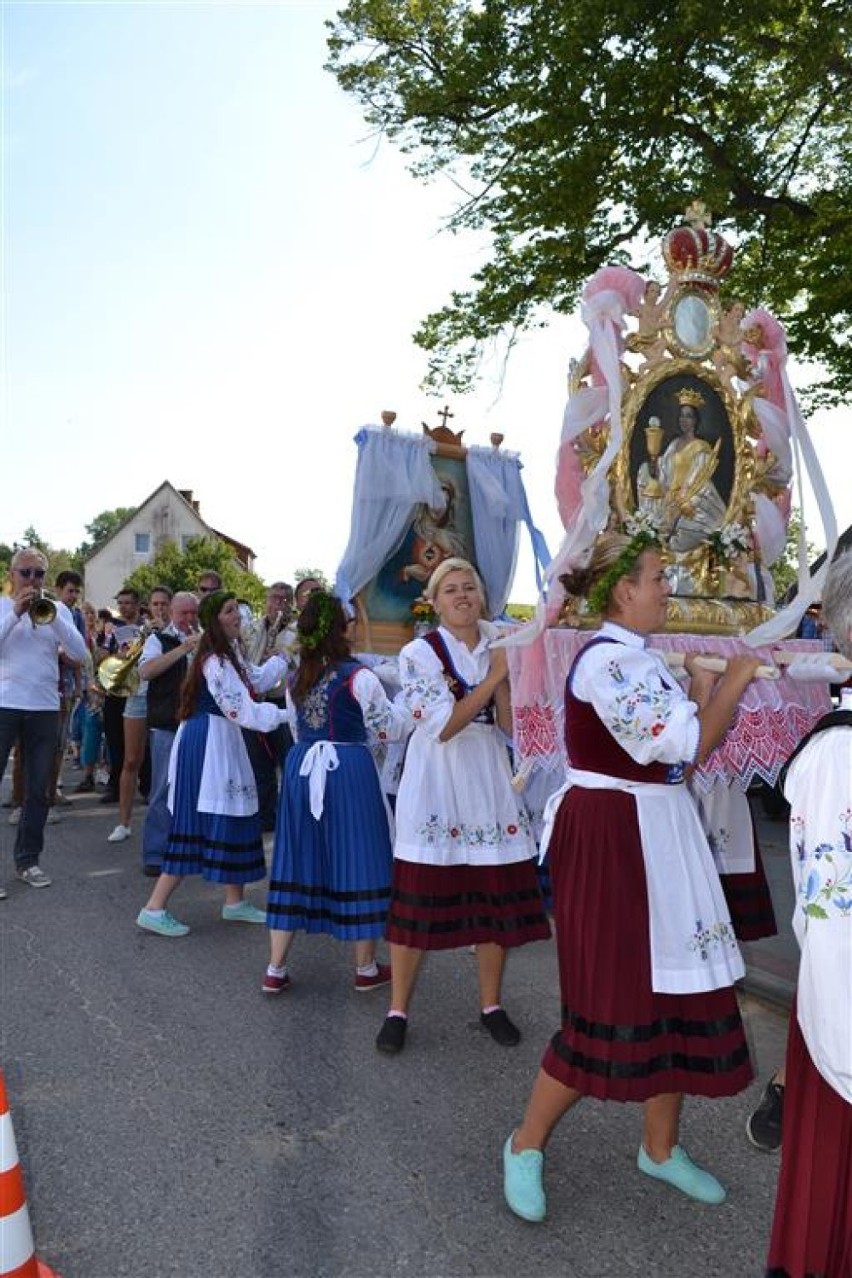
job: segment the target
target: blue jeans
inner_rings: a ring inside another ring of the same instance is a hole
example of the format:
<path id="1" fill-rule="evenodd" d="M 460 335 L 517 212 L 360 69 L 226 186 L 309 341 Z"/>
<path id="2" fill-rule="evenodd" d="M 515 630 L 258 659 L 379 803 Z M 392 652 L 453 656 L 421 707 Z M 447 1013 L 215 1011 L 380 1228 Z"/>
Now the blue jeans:
<path id="1" fill-rule="evenodd" d="M 150 728 L 149 733 L 149 745 L 151 764 L 151 784 L 143 833 L 142 846 L 143 866 L 150 866 L 159 869 L 170 834 L 171 816 L 167 804 L 169 760 L 176 733 L 166 729 Z"/>
<path id="2" fill-rule="evenodd" d="M 20 740 L 24 783 L 24 801 L 14 847 L 15 868 L 20 871 L 37 864 L 44 844 L 44 830 L 48 809 L 48 793 L 57 745 L 60 715 L 58 711 L 31 711 L 16 709 L 0 709 L 0 777 L 4 774 L 10 752 L 16 742 Z"/>

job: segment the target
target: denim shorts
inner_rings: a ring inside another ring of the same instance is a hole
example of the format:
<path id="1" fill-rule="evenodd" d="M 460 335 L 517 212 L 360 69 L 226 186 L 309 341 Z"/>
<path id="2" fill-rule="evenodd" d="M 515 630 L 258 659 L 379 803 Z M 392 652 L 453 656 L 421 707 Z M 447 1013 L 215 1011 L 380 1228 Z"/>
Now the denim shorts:
<path id="1" fill-rule="evenodd" d="M 139 694 L 138 693 L 128 697 L 126 701 L 123 713 L 123 718 L 136 719 L 146 719 L 147 715 L 147 697 L 145 693 Z"/>

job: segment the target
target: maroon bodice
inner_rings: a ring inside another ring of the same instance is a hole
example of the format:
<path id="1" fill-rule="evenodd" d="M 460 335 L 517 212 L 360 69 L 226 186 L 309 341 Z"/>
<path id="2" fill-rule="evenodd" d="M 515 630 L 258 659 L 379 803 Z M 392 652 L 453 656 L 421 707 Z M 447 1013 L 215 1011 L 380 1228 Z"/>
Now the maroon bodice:
<path id="1" fill-rule="evenodd" d="M 671 784 L 683 779 L 683 767 L 660 762 L 643 765 L 636 762 L 619 744 L 598 716 L 592 705 L 577 698 L 572 691 L 573 676 L 578 662 L 586 650 L 594 644 L 616 642 L 602 637 L 593 640 L 575 658 L 566 680 L 565 697 L 565 742 L 568 758 L 572 767 L 585 771 L 598 773 L 638 782 Z"/>

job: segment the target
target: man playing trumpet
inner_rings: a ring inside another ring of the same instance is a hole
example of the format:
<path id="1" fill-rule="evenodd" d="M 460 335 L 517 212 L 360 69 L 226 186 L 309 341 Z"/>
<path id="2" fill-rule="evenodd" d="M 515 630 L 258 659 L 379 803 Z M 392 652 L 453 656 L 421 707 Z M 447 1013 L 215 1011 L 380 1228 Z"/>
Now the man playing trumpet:
<path id="1" fill-rule="evenodd" d="M 0 777 L 4 774 L 11 748 L 18 740 L 23 753 L 24 799 L 21 818 L 17 828 L 14 853 L 17 878 L 33 887 L 48 887 L 52 881 L 39 865 L 48 808 L 48 790 L 59 730 L 59 696 L 58 677 L 60 648 L 71 661 L 84 661 L 87 647 L 67 607 L 58 600 L 45 601 L 42 591 L 48 568 L 46 557 L 32 546 L 16 551 L 11 561 L 9 593 L 0 599 Z"/>

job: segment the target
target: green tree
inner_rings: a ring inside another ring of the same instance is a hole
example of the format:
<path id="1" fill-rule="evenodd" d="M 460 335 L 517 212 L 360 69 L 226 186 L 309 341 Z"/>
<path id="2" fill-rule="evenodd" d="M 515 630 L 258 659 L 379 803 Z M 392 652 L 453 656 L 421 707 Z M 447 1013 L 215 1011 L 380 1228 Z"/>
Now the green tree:
<path id="1" fill-rule="evenodd" d="M 258 576 L 240 569 L 235 562 L 232 551 L 226 543 L 216 538 L 199 538 L 191 539 L 183 553 L 174 541 L 168 540 L 158 549 L 153 559 L 135 570 L 123 585 L 139 590 L 142 596 L 147 596 L 155 585 L 165 584 L 175 591 L 182 590 L 194 591 L 199 577 L 206 571 L 213 570 L 222 577 L 224 587 L 259 610 L 265 601 L 266 587 Z"/>
<path id="2" fill-rule="evenodd" d="M 135 513 L 136 507 L 119 507 L 114 509 L 103 511 L 84 527 L 89 537 L 81 543 L 76 553 L 82 563 L 87 558 L 117 530 L 129 517 Z"/>
<path id="3" fill-rule="evenodd" d="M 324 572 L 320 569 L 302 567 L 295 570 L 294 578 L 295 576 L 294 585 L 297 586 L 301 581 L 309 579 L 318 581 L 325 590 L 331 590 L 331 584 Z"/>
<path id="4" fill-rule="evenodd" d="M 474 288 L 453 293 L 448 305 L 425 318 L 414 339 L 428 352 L 430 384 L 464 390 L 474 374 L 482 344 L 495 335 L 545 321 L 545 307 L 570 313 L 585 280 L 602 265 L 616 261 L 647 269 L 660 238 L 696 196 L 705 201 L 738 248 L 732 283 L 740 300 L 767 305 L 786 325 L 790 347 L 800 358 L 821 362 L 827 373 L 812 402 L 837 403 L 852 393 L 852 31 L 847 0 L 769 0 L 754 6 L 735 0 L 689 0 L 677 5 L 621 0 L 350 0 L 330 25 L 328 70 L 360 101 L 369 123 L 409 154 L 413 173 L 426 179 L 447 173 L 468 196 L 450 220 L 450 227 L 488 231 L 493 242 L 490 260 L 473 275 Z"/>
<path id="5" fill-rule="evenodd" d="M 776 601 L 780 601 L 788 591 L 798 580 L 798 557 L 799 537 L 802 526 L 801 510 L 793 508 L 788 526 L 785 550 L 776 562 L 771 566 L 770 571 L 773 581 Z M 806 541 L 808 563 L 812 565 L 819 552 L 810 541 Z"/>
<path id="6" fill-rule="evenodd" d="M 49 564 L 49 578 L 45 587 L 49 590 L 52 581 L 59 572 L 70 568 L 79 570 L 74 553 L 62 548 L 52 547 L 37 531 L 33 525 L 24 530 L 21 538 L 10 545 L 0 542 L 0 582 L 7 577 L 12 557 L 17 550 L 26 547 L 33 547 L 41 551 L 47 557 Z"/>

